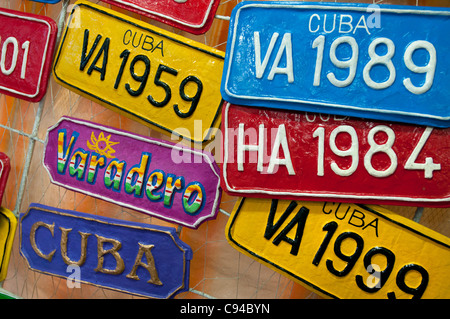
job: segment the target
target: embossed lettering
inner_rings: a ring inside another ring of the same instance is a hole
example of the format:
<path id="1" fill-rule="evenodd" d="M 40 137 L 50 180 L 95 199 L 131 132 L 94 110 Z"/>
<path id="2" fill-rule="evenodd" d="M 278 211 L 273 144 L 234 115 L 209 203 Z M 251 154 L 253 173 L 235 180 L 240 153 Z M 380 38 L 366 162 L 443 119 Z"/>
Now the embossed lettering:
<path id="1" fill-rule="evenodd" d="M 100 73 L 100 78 L 103 82 L 106 74 L 106 70 L 108 59 L 108 55 L 110 42 L 110 38 L 106 38 L 103 43 L 100 49 L 88 69 L 87 74 L 91 75 L 94 70 Z M 89 36 L 89 30 L 85 29 L 83 44 L 80 63 L 80 71 L 84 71 L 85 67 L 89 62 L 103 35 L 98 34 L 95 40 L 86 57 L 86 54 L 88 46 Z M 102 66 L 100 67 L 97 66 L 97 63 L 102 56 Z"/>
<path id="2" fill-rule="evenodd" d="M 139 242 L 139 250 L 135 262 L 131 271 L 126 277 L 132 279 L 136 280 L 140 280 L 136 273 L 138 266 L 145 268 L 149 272 L 150 276 L 150 280 L 146 282 L 157 285 L 163 285 L 159 278 L 159 276 L 155 265 L 155 261 L 151 251 L 153 247 L 154 249 L 154 245 L 144 245 Z M 142 263 L 142 258 L 145 253 L 147 263 Z"/>
<path id="3" fill-rule="evenodd" d="M 78 261 L 74 261 L 69 258 L 67 249 L 68 235 L 71 231 L 72 230 L 71 228 L 67 229 L 65 228 L 59 227 L 62 233 L 61 236 L 61 240 L 60 244 L 61 248 L 61 255 L 64 261 L 67 265 L 71 265 L 74 264 L 78 266 L 82 266 L 85 263 L 87 254 L 86 250 L 87 246 L 87 241 L 88 237 L 92 234 L 88 233 L 80 232 L 79 233 L 81 237 L 81 246 L 80 257 Z"/>
<path id="4" fill-rule="evenodd" d="M 47 260 L 47 261 L 51 261 L 56 251 L 56 249 L 47 254 L 44 254 L 38 247 L 36 241 L 36 232 L 39 227 L 43 227 L 48 229 L 51 233 L 52 237 L 54 236 L 54 228 L 55 224 L 54 223 L 50 225 L 40 221 L 41 222 L 37 222 L 31 227 L 30 234 L 30 239 L 31 245 L 33 249 L 39 257 L 41 257 Z"/>
<path id="5" fill-rule="evenodd" d="M 118 275 L 122 273 L 125 268 L 125 264 L 118 251 L 122 246 L 121 242 L 117 240 L 111 238 L 107 238 L 102 236 L 96 235 L 97 239 L 97 245 L 98 263 L 95 269 L 96 272 L 101 272 L 107 274 Z M 116 267 L 113 269 L 104 269 L 104 256 L 107 254 L 111 254 L 114 258 L 116 262 Z M 113 247 L 109 249 L 104 249 L 104 243 L 109 243 L 113 245 Z"/>

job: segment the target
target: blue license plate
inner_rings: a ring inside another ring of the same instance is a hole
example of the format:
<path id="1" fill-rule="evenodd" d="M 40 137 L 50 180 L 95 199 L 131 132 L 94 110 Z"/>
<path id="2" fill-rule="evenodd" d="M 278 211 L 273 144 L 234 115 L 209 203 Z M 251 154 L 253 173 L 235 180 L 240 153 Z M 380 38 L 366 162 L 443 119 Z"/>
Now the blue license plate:
<path id="1" fill-rule="evenodd" d="M 61 277 L 67 277 L 67 288 L 74 288 L 82 282 L 133 294 L 154 298 L 170 298 L 189 289 L 189 272 L 192 249 L 180 240 L 174 228 L 126 221 L 61 209 L 32 203 L 26 213 L 20 215 L 21 245 L 21 252 L 31 269 Z"/>
<path id="2" fill-rule="evenodd" d="M 236 6 L 231 16 L 225 63 L 221 87 L 223 99 L 235 104 L 327 113 L 442 127 L 450 127 L 450 38 L 448 34 L 450 27 L 450 9 L 401 6 L 317 3 L 283 2 L 261 2 L 245 1 Z"/>

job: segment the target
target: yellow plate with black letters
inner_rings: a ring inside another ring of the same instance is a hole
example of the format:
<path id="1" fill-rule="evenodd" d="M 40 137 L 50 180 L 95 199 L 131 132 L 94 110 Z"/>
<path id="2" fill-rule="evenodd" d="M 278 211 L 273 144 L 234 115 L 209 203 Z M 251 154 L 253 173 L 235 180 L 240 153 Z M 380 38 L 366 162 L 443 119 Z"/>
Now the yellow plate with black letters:
<path id="1" fill-rule="evenodd" d="M 211 139 L 220 124 L 220 112 L 222 101 L 220 90 L 220 83 L 225 53 L 194 41 L 158 28 L 101 6 L 79 0 L 73 8 L 56 55 L 54 65 L 54 77 L 58 83 L 115 111 L 148 125 L 163 133 L 179 135 L 192 142 L 203 143 Z"/>
<path id="2" fill-rule="evenodd" d="M 342 298 L 450 298 L 450 239 L 419 224 L 377 206 L 365 206 L 352 204 L 319 202 L 309 202 L 248 198 L 242 198 L 237 202 L 226 228 L 226 235 L 229 242 L 236 249 L 294 280 L 325 297 Z"/>
<path id="3" fill-rule="evenodd" d="M 17 219 L 13 213 L 9 210 L 3 207 L 0 207 L 0 281 L 2 281 L 6 278 L 10 257 L 12 247 L 17 226 Z"/>

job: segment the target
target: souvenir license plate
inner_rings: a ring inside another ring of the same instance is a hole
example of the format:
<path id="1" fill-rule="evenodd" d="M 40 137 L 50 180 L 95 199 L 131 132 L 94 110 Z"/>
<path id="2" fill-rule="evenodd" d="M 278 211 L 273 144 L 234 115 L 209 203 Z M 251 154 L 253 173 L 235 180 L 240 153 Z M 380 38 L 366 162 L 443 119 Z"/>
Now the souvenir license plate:
<path id="1" fill-rule="evenodd" d="M 450 239 L 444 236 L 377 206 L 363 206 L 350 204 L 319 202 L 301 202 L 265 199 L 242 198 L 238 201 L 228 223 L 226 230 L 227 238 L 231 245 L 243 253 L 324 296 L 339 298 L 448 298 L 450 294 L 448 287 L 450 264 Z"/>
<path id="2" fill-rule="evenodd" d="M 63 117 L 57 124 L 49 129 L 46 137 L 43 163 L 48 172 L 53 183 L 91 196 L 146 213 L 159 218 L 193 228 L 197 228 L 204 221 L 215 218 L 218 212 L 221 195 L 219 170 L 212 156 L 206 152 L 198 151 L 185 147 L 180 147 L 167 142 L 137 135 L 86 121 Z"/>
<path id="3" fill-rule="evenodd" d="M 17 219 L 12 212 L 7 209 L 3 207 L 0 207 L 0 281 L 2 281 L 6 278 L 7 274 L 10 257 L 17 225 Z"/>
<path id="4" fill-rule="evenodd" d="M 223 111 L 224 153 L 222 187 L 229 193 L 240 196 L 319 200 L 332 200 L 352 202 L 445 207 L 450 206 L 450 191 L 449 187 L 450 173 L 450 148 L 449 129 L 445 129 L 405 124 L 378 122 L 340 116 L 238 106 L 227 104 Z"/>
<path id="5" fill-rule="evenodd" d="M 196 34 L 202 34 L 209 30 L 214 19 L 215 12 L 221 0 L 153 0 L 149 1 L 137 0 L 101 0 L 103 1 L 149 17 L 191 33 Z"/>
<path id="6" fill-rule="evenodd" d="M 245 1 L 234 8 L 231 18 L 222 86 L 222 94 L 225 100 L 235 104 L 270 107 L 353 116 L 443 127 L 450 126 L 450 58 L 448 54 L 450 42 L 445 30 L 450 29 L 450 10 L 441 8 L 424 8 L 401 6 L 374 6 L 345 4 L 256 2 Z"/>
<path id="7" fill-rule="evenodd" d="M 6 186 L 10 170 L 10 162 L 9 157 L 5 154 L 1 152 L 0 153 L 0 203 L 2 200 L 3 196 Z"/>
<path id="8" fill-rule="evenodd" d="M 21 252 L 31 269 L 62 277 L 70 277 L 67 282 L 73 285 L 83 282 L 134 294 L 157 298 L 169 298 L 189 288 L 189 267 L 192 256 L 192 249 L 181 241 L 173 228 L 129 222 L 45 206 L 38 204 L 31 204 L 27 212 L 20 215 L 21 233 Z"/>
<path id="9" fill-rule="evenodd" d="M 56 23 L 51 19 L 47 17 L 0 8 L 0 92 L 9 95 L 28 101 L 35 102 L 40 101 L 46 92 L 56 38 L 57 28 Z"/>
<path id="10" fill-rule="evenodd" d="M 201 143 L 211 138 L 211 129 L 220 125 L 220 109 L 222 101 L 220 93 L 220 77 L 222 73 L 224 53 L 188 39 L 171 33 L 105 8 L 86 2 L 77 2 L 71 14 L 54 62 L 54 74 L 57 81 L 63 85 L 105 106 L 160 130 L 165 133 L 180 135 L 189 140 Z"/>

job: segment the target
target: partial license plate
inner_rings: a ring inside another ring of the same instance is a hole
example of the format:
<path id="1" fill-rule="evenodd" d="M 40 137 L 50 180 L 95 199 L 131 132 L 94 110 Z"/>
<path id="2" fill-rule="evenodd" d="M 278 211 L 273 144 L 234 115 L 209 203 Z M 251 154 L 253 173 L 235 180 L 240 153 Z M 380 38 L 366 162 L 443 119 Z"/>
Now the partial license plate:
<path id="1" fill-rule="evenodd" d="M 202 34 L 208 31 L 214 19 L 215 13 L 221 0 L 152 0 L 148 1 L 138 0 L 101 0 L 108 3 L 146 16 L 156 20 L 194 34 Z"/>
<path id="2" fill-rule="evenodd" d="M 220 112 L 222 101 L 220 90 L 220 77 L 222 73 L 224 53 L 202 44 L 155 27 L 109 9 L 87 2 L 79 1 L 74 6 L 55 58 L 54 69 L 54 76 L 60 84 L 109 108 L 150 126 L 167 134 L 177 135 L 197 143 L 209 141 L 220 124 Z"/>
<path id="3" fill-rule="evenodd" d="M 16 230 L 17 226 L 17 219 L 11 211 L 4 207 L 0 207 L 0 281 L 3 281 L 7 275 L 10 258 L 12 248 L 14 240 Z"/>
<path id="4" fill-rule="evenodd" d="M 358 299 L 363 298 L 419 298 L 430 299 L 450 297 L 448 286 L 450 279 L 450 239 L 423 226 L 380 207 L 326 202 L 302 202 L 265 199 L 242 198 L 237 203 L 226 228 L 227 239 L 234 248 L 325 297 Z"/>
<path id="5" fill-rule="evenodd" d="M 83 282 L 124 292 L 155 298 L 170 298 L 189 289 L 189 273 L 192 251 L 190 247 L 179 239 L 174 228 L 150 225 L 125 221 L 51 207 L 38 204 L 31 204 L 27 212 L 20 215 L 21 234 L 20 241 L 20 250 L 31 269 L 61 277 L 69 277 L 66 283 L 72 287 Z"/>
<path id="6" fill-rule="evenodd" d="M 227 104 L 224 108 L 222 130 L 224 134 L 223 145 L 222 186 L 225 191 L 238 196 L 283 198 L 309 200 L 332 200 L 348 202 L 446 207 L 450 206 L 450 191 L 449 187 L 450 173 L 450 130 L 405 124 L 380 122 L 340 116 L 239 106 Z"/>
<path id="7" fill-rule="evenodd" d="M 31 0 L 31 1 L 43 3 L 55 4 L 61 1 L 62 0 Z"/>
<path id="8" fill-rule="evenodd" d="M 33 102 L 37 102 L 41 100 L 46 93 L 55 44 L 57 31 L 56 23 L 48 17 L 0 8 L 0 92 L 9 95 L 25 100 Z"/>
<path id="9" fill-rule="evenodd" d="M 352 116 L 442 127 L 450 127 L 450 57 L 447 53 L 450 49 L 450 42 L 447 33 L 441 30 L 450 30 L 450 10 L 442 8 L 427 8 L 403 6 L 344 4 L 261 2 L 245 1 L 235 7 L 232 14 L 221 90 L 225 100 L 235 104 L 269 107 Z"/>
<path id="10" fill-rule="evenodd" d="M 3 195 L 4 194 L 10 171 L 10 160 L 8 156 L 4 153 L 0 152 L 0 202 L 2 201 Z"/>
<path id="11" fill-rule="evenodd" d="M 67 117 L 62 117 L 59 122 L 49 129 L 46 136 L 43 163 L 49 174 L 51 182 L 69 189 L 151 215 L 164 220 L 192 228 L 196 228 L 207 220 L 216 218 L 219 208 L 221 195 L 219 170 L 211 154 L 185 147 L 181 147 L 165 141 L 153 139 L 90 122 Z"/>

